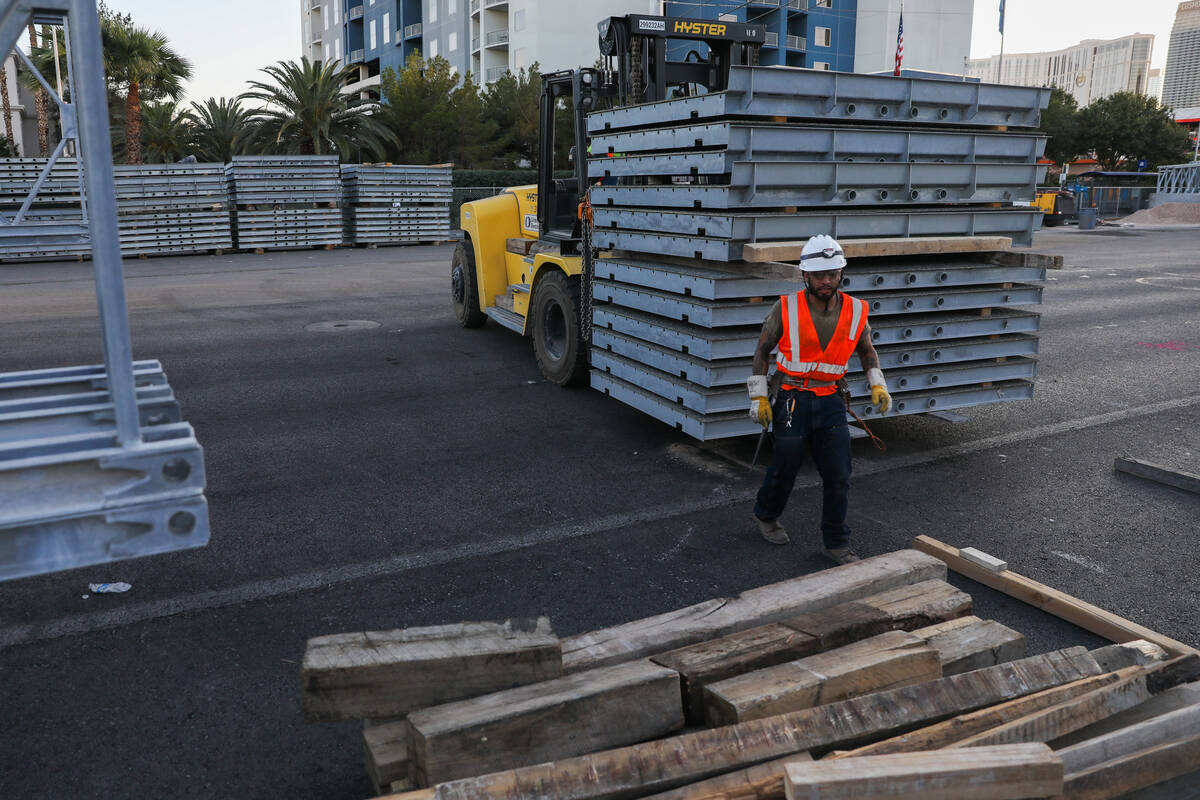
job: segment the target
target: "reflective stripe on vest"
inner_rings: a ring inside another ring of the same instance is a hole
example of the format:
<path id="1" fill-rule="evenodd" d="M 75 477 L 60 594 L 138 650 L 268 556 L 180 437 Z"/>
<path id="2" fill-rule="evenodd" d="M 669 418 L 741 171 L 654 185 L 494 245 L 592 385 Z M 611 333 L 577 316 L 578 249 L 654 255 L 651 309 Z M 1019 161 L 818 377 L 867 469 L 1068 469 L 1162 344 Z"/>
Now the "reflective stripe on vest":
<path id="1" fill-rule="evenodd" d="M 835 381 L 845 375 L 849 359 L 866 324 L 868 313 L 865 302 L 842 293 L 843 304 L 833 336 L 824 350 L 820 349 L 820 343 L 806 303 L 801 313 L 801 291 L 781 298 L 784 330 L 780 340 L 776 362 L 778 369 L 789 376 L 812 381 L 825 382 Z M 800 348 L 804 329 L 804 351 Z M 810 360 L 800 360 L 804 355 Z"/>

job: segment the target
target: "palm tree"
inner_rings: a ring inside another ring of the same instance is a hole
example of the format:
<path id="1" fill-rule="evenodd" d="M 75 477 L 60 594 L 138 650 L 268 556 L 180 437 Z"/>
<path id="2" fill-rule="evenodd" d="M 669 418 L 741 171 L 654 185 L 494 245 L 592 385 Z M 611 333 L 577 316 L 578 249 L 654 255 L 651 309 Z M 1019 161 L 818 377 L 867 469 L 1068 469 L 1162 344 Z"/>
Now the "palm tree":
<path id="1" fill-rule="evenodd" d="M 14 135 L 12 121 L 12 111 L 9 91 L 7 70 L 5 64 L 7 60 L 7 56 L 5 56 L 5 60 L 0 62 L 0 100 L 4 117 L 4 122 L 5 138 L 10 149 L 15 149 Z"/>
<path id="2" fill-rule="evenodd" d="M 304 57 L 299 61 L 280 62 L 262 69 L 275 83 L 254 81 L 250 85 L 257 90 L 245 96 L 268 104 L 255 112 L 253 117 L 261 151 L 293 154 L 320 155 L 336 153 L 347 159 L 358 148 L 378 158 L 397 137 L 371 114 L 378 107 L 372 104 L 350 106 L 350 98 L 341 91 L 350 77 L 358 72 L 357 66 L 337 67 L 331 63 L 313 62 Z"/>
<path id="3" fill-rule="evenodd" d="M 252 133 L 249 112 L 241 106 L 241 96 L 230 99 L 223 98 L 210 98 L 202 105 L 196 102 L 192 102 L 192 114 L 194 123 L 193 148 L 198 160 L 208 162 L 229 162 L 233 156 L 247 153 Z"/>
<path id="4" fill-rule="evenodd" d="M 193 132 L 192 114 L 187 110 L 178 108 L 177 103 L 168 101 L 160 103 L 147 102 L 142 108 L 141 133 L 145 160 L 150 163 L 171 163 L 183 157 L 190 149 Z"/>
<path id="5" fill-rule="evenodd" d="M 169 98 L 176 101 L 183 95 L 183 82 L 191 77 L 192 71 L 190 62 L 178 54 L 169 44 L 165 36 L 144 28 L 112 22 L 101 26 L 106 74 L 110 83 L 116 88 L 125 92 L 125 163 L 136 164 L 142 162 L 141 144 L 142 108 L 143 96 L 148 100 Z"/>
<path id="6" fill-rule="evenodd" d="M 48 92 L 38 84 L 35 93 L 35 100 L 37 119 L 39 151 L 42 157 L 49 156 L 49 106 L 50 102 Z M 31 53 L 38 49 L 35 26 L 31 20 L 28 26 L 29 39 Z"/>

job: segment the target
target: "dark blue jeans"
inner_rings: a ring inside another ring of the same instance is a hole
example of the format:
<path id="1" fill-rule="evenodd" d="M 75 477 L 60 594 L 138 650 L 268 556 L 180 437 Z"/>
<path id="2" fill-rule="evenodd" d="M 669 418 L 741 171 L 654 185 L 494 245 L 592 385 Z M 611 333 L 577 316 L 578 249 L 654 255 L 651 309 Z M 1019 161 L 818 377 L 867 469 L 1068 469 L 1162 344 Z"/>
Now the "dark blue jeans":
<path id="1" fill-rule="evenodd" d="M 754 512 L 758 519 L 768 522 L 778 519 L 784 512 L 798 472 L 803 462 L 806 449 L 811 451 L 814 462 L 823 482 L 823 502 L 821 528 L 824 545 L 830 549 L 848 546 L 850 531 L 846 523 L 851 462 L 850 440 L 843 399 L 837 394 L 819 397 L 810 392 L 787 390 L 780 391 L 773 407 L 774 431 L 774 455 L 758 494 Z"/>

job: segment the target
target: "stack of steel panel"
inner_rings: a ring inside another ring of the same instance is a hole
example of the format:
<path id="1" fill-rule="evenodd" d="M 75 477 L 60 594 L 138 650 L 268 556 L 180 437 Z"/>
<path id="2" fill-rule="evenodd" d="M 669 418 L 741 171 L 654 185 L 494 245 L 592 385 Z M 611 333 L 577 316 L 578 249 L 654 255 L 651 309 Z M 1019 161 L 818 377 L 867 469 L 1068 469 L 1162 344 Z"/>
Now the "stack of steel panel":
<path id="1" fill-rule="evenodd" d="M 150 255 L 213 251 L 232 247 L 227 192 L 222 164 L 150 164 L 114 166 L 114 182 L 122 256 Z M 83 210 L 76 161 L 60 158 L 42 184 L 23 218 L 38 223 L 83 224 Z M 15 217 L 48 160 L 44 159 L 1 159 L 0 164 L 0 211 Z M 0 248 L 0 259 L 19 260 L 89 256 L 91 245 L 85 236 L 75 241 L 58 244 L 50 242 L 28 243 L 14 242 Z"/>
<path id="2" fill-rule="evenodd" d="M 229 196 L 222 164 L 150 164 L 113 166 L 122 255 L 162 255 L 231 249 L 233 244 L 229 212 Z"/>
<path id="3" fill-rule="evenodd" d="M 403 244 L 450 239 L 451 165 L 342 165 L 343 197 L 347 242 L 353 244 Z"/>
<path id="4" fill-rule="evenodd" d="M 203 545 L 209 539 L 203 454 L 191 426 L 182 420 L 179 407 L 158 361 L 132 362 L 141 439 L 135 446 L 120 442 L 104 364 L 0 374 L 0 495 L 6 499 L 0 506 L 0 580 Z"/>
<path id="5" fill-rule="evenodd" d="M 744 386 L 762 321 L 777 296 L 802 289 L 798 273 L 787 265 L 751 265 L 741 261 L 744 244 L 802 240 L 822 232 L 843 239 L 883 237 L 1001 235 L 1028 245 L 1041 212 L 1015 203 L 1031 200 L 1044 168 L 1037 165 L 1046 140 L 1034 130 L 1049 92 L 1039 89 L 759 67 L 732 70 L 729 91 L 595 113 L 588 120 L 592 151 L 588 174 L 605 184 L 591 187 L 596 246 L 613 250 L 612 257 L 598 259 L 595 271 L 591 385 L 703 440 L 753 433 Z M 1014 307 L 1039 303 L 1044 270 L 1035 259 L 968 254 L 851 259 L 842 288 L 869 303 L 873 336 L 900 415 L 947 410 L 1031 396 L 1036 367 L 1038 315 Z M 866 419 L 873 415 L 865 379 L 855 358 L 848 377 L 853 409 Z"/>
<path id="6" fill-rule="evenodd" d="M 339 208 L 340 180 L 339 160 L 337 156 L 235 156 L 225 170 L 233 205 L 234 244 L 241 249 L 272 249 L 340 245 L 343 241 L 342 215 Z"/>

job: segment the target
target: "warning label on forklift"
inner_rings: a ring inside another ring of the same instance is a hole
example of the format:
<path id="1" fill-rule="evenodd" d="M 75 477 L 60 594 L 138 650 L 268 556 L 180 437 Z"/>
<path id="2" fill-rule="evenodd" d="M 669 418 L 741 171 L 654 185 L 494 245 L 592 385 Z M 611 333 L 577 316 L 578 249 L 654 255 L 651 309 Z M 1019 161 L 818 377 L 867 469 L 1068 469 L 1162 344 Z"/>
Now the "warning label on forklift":
<path id="1" fill-rule="evenodd" d="M 539 226 L 536 214 L 523 214 L 523 225 L 524 229 L 534 232 L 539 232 Z"/>

